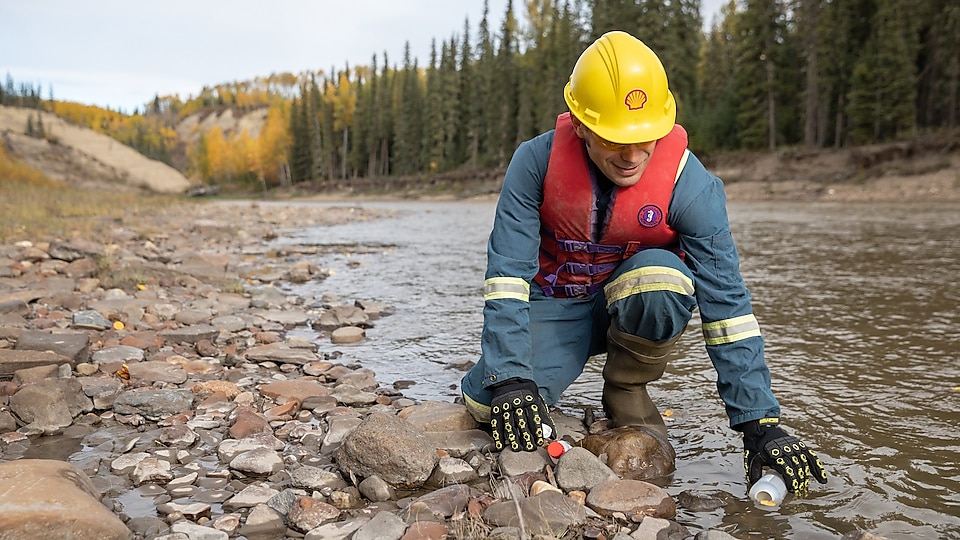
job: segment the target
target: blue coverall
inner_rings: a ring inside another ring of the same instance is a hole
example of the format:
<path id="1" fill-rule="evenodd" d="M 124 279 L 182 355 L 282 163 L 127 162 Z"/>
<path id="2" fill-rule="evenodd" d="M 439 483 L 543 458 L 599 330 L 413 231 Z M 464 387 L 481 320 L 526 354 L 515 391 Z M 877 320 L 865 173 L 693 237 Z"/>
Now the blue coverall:
<path id="1" fill-rule="evenodd" d="M 488 242 L 487 281 L 498 278 L 520 278 L 529 285 L 529 296 L 486 294 L 480 360 L 462 379 L 462 392 L 474 414 L 478 408 L 488 411 L 492 396 L 489 386 L 511 378 L 535 380 L 547 405 L 554 405 L 564 390 L 580 375 L 589 357 L 606 351 L 606 334 L 612 318 L 621 330 L 659 344 L 680 335 L 699 306 L 707 352 L 718 374 L 717 387 L 731 426 L 767 417 L 780 417 L 780 408 L 770 388 L 770 374 L 764 359 L 764 344 L 750 302 L 750 296 L 739 270 L 739 257 L 730 231 L 722 182 L 706 170 L 696 157 L 690 154 L 676 182 L 667 213 L 667 224 L 678 233 L 683 260 L 671 251 L 657 249 L 643 250 L 624 261 L 607 283 L 632 270 L 649 266 L 672 267 L 694 282 L 693 296 L 666 292 L 646 292 L 607 304 L 603 290 L 585 298 L 546 297 L 533 279 L 538 271 L 541 227 L 539 210 L 543 200 L 543 183 L 553 141 L 553 129 L 519 145 L 507 169 L 496 210 L 495 223 Z M 594 178 L 602 173 L 588 160 Z"/>

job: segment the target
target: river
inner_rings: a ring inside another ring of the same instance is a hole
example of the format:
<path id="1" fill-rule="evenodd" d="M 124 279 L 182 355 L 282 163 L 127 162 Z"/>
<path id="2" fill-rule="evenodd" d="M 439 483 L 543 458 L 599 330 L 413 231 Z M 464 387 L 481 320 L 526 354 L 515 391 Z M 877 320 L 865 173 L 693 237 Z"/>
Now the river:
<path id="1" fill-rule="evenodd" d="M 858 528 L 892 539 L 960 538 L 960 303 L 960 206 L 927 204 L 730 203 L 729 212 L 744 275 L 766 340 L 767 359 L 786 428 L 819 451 L 830 478 L 827 485 L 813 484 L 807 498 L 790 497 L 776 512 L 757 507 L 746 497 L 739 435 L 730 429 L 715 389 L 716 375 L 704 350 L 696 318 L 682 339 L 662 379 L 652 384 L 651 393 L 662 409 L 672 411 L 667 423 L 677 454 L 677 472 L 667 490 L 674 495 L 684 490 L 724 490 L 738 500 L 717 511 L 693 513 L 680 509 L 677 521 L 693 530 L 717 528 L 740 538 L 834 539 Z M 317 297 L 334 292 L 345 300 L 375 300 L 389 304 L 395 313 L 374 323 L 361 344 L 343 346 L 320 338 L 321 352 L 340 352 L 340 362 L 359 363 L 376 371 L 380 382 L 413 381 L 403 394 L 416 399 L 453 400 L 463 372 L 454 367 L 478 358 L 486 239 L 492 224 L 495 202 L 368 202 L 348 204 L 397 212 L 388 219 L 298 230 L 277 241 L 322 246 L 316 262 L 334 271 L 325 281 L 291 286 L 298 294 Z M 602 359 L 592 359 L 585 372 L 561 398 L 560 409 L 575 416 L 600 402 Z M 312 203 L 322 209 L 347 203 Z"/>

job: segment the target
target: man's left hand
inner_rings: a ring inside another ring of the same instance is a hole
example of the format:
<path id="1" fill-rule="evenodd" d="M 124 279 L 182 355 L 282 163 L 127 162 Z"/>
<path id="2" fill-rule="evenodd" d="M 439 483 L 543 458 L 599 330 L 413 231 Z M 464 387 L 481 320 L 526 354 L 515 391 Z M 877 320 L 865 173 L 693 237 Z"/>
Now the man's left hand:
<path id="1" fill-rule="evenodd" d="M 779 427 L 779 420 L 774 418 L 767 418 L 743 423 L 734 428 L 743 433 L 744 455 L 744 464 L 749 486 L 759 480 L 764 466 L 771 468 L 781 475 L 789 492 L 801 494 L 807 492 L 811 477 L 824 485 L 828 480 L 823 466 L 816 453 L 796 437 L 788 434 Z"/>

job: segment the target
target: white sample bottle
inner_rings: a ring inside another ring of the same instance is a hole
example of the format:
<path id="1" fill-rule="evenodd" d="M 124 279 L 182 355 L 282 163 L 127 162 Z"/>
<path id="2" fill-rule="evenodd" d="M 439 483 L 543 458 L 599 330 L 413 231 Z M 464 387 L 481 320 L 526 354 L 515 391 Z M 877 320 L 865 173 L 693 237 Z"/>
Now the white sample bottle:
<path id="1" fill-rule="evenodd" d="M 754 483 L 749 492 L 749 497 L 760 505 L 771 507 L 780 505 L 786 494 L 786 485 L 780 476 L 774 472 L 768 472 L 755 483 Z"/>

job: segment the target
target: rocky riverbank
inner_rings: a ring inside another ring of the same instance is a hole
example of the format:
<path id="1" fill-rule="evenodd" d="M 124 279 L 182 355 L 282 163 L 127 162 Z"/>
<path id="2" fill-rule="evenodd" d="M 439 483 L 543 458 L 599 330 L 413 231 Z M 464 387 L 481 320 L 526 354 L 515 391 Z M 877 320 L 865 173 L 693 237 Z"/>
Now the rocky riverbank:
<path id="1" fill-rule="evenodd" d="M 34 239 L 0 247 L 0 538 L 274 539 L 579 538 L 732 538 L 722 531 L 692 531 L 675 521 L 678 505 L 688 512 L 712 511 L 725 505 L 733 495 L 721 492 L 684 492 L 674 499 L 655 482 L 674 468 L 672 447 L 642 431 L 607 431 L 558 414 L 559 436 L 580 443 L 556 461 L 544 450 L 534 453 L 493 453 L 490 438 L 457 403 L 412 401 L 362 365 L 340 363 L 336 354 L 319 354 L 316 342 L 288 333 L 307 324 L 325 339 L 349 348 L 374 324 L 390 324 L 390 307 L 370 298 L 338 298 L 335 291 L 315 299 L 292 295 L 283 284 L 324 279 L 328 274 L 315 260 L 323 258 L 315 246 L 271 246 L 289 228 L 380 218 L 381 213 L 358 208 L 216 203 L 175 206 L 104 227 L 100 238 Z M 846 537 L 869 538 L 859 531 Z"/>

